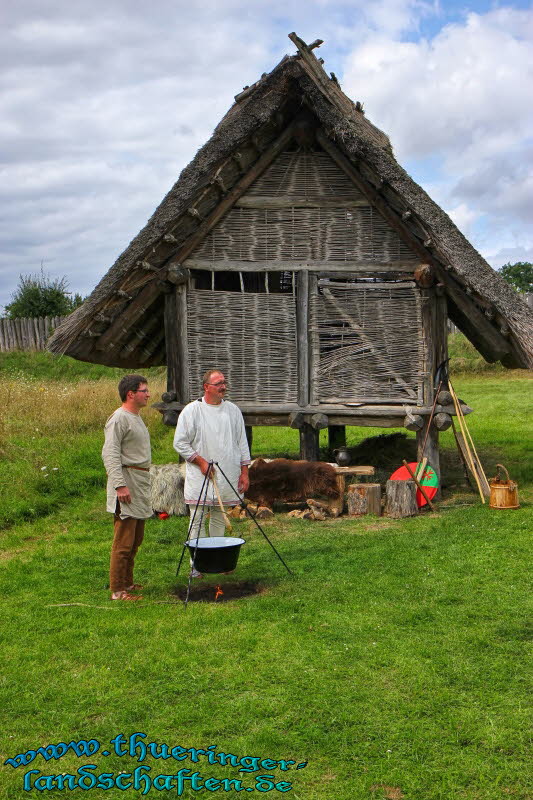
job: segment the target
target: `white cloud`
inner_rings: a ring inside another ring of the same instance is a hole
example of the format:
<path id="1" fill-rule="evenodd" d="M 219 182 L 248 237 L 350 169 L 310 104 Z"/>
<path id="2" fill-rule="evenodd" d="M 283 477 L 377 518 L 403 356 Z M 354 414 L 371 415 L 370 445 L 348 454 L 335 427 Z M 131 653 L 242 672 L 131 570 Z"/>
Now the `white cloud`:
<path id="1" fill-rule="evenodd" d="M 444 205 L 460 227 L 483 249 L 496 249 L 501 227 L 513 227 L 513 236 L 521 238 L 525 248 L 531 240 L 525 225 L 533 206 L 533 155 L 530 138 L 533 122 L 531 87 L 533 83 L 533 12 L 500 7 L 485 14 L 468 13 L 463 23 L 448 24 L 431 40 L 399 41 L 383 36 L 369 38 L 348 58 L 344 81 L 345 91 L 364 100 L 369 118 L 389 134 L 400 163 L 407 162 L 416 179 L 418 165 L 430 160 L 437 172 L 431 181 L 438 183 L 438 202 Z"/>

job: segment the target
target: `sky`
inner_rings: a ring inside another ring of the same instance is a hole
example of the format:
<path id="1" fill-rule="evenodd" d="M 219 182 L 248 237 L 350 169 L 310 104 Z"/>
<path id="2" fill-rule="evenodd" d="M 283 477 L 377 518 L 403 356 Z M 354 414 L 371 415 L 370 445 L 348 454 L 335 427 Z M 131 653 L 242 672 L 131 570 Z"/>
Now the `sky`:
<path id="1" fill-rule="evenodd" d="M 328 72 L 334 71 L 348 97 L 362 102 L 368 118 L 390 136 L 397 160 L 448 214 L 493 267 L 533 259 L 533 101 L 533 5 L 519 0 L 504 2 L 433 0 L 151 0 L 4 0 L 0 21 L 0 315 L 16 289 L 20 276 L 44 272 L 52 278 L 66 278 L 71 291 L 87 296 L 142 227 L 241 90 L 296 49 L 286 35 L 293 30 L 306 41 L 325 40 L 318 52 Z"/>

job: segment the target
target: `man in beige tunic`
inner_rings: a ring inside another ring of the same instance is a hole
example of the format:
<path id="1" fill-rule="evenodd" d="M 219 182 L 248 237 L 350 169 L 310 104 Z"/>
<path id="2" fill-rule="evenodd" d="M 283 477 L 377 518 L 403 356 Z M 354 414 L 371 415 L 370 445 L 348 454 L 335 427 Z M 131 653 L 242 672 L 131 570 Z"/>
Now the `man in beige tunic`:
<path id="1" fill-rule="evenodd" d="M 114 535 L 110 563 L 110 578 L 111 600 L 138 600 L 140 596 L 131 593 L 144 587 L 134 583 L 133 573 L 135 556 L 144 536 L 144 520 L 152 516 L 150 497 L 150 476 L 151 450 L 149 433 L 139 413 L 148 403 L 150 396 L 146 379 L 140 375 L 125 375 L 117 386 L 123 405 L 110 416 L 105 426 L 105 442 L 101 453 L 108 477 L 107 486 L 107 511 L 114 513 Z"/>

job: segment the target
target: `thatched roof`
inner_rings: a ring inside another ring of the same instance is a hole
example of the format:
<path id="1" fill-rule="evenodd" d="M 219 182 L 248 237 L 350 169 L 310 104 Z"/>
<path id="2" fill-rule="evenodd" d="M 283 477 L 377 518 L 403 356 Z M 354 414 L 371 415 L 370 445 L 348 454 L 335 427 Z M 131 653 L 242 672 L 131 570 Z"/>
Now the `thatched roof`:
<path id="1" fill-rule="evenodd" d="M 165 295 L 180 278 L 178 267 L 230 205 L 241 180 L 283 136 L 289 125 L 296 132 L 297 119 L 303 108 L 317 120 L 321 146 L 332 146 L 360 188 L 422 261 L 431 264 L 447 297 L 449 316 L 488 361 L 500 360 L 507 366 L 533 367 L 533 314 L 507 283 L 482 258 L 445 213 L 397 163 L 387 136 L 368 121 L 360 105 L 343 94 L 334 75 L 328 76 L 313 51 L 318 43 L 308 46 L 293 34 L 289 35 L 299 52 L 284 59 L 268 74 L 236 96 L 235 101 L 206 144 L 198 152 L 146 224 L 100 282 L 86 302 L 57 329 L 48 344 L 49 350 L 87 361 L 134 369 L 166 363 L 164 320 Z"/>

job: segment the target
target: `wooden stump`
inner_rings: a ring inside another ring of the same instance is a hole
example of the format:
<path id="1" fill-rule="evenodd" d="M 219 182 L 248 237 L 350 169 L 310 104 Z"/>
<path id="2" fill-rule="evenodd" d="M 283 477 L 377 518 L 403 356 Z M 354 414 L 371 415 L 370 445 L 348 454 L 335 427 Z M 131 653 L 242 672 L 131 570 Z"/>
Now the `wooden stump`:
<path id="1" fill-rule="evenodd" d="M 381 488 L 380 484 L 370 484 L 354 483 L 348 486 L 347 501 L 349 516 L 359 516 L 369 514 L 381 515 Z"/>
<path id="2" fill-rule="evenodd" d="M 400 480 L 388 480 L 386 486 L 386 505 L 385 509 L 387 516 L 394 518 L 402 518 L 415 515 L 419 512 L 416 501 L 416 486 L 413 480 L 404 481 Z"/>

